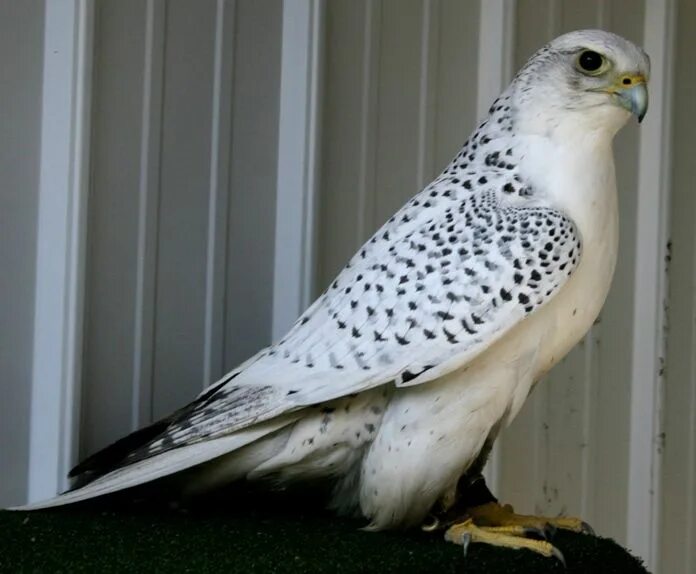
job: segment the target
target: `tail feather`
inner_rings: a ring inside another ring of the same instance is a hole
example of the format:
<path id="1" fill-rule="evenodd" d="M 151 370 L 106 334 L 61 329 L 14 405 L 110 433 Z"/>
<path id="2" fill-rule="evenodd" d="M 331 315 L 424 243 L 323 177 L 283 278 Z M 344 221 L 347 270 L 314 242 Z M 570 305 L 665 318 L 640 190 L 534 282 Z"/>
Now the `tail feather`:
<path id="1" fill-rule="evenodd" d="M 222 386 L 220 383 L 212 386 L 193 401 L 178 410 L 146 427 L 135 431 L 88 457 L 70 470 L 68 477 L 76 479 L 76 489 L 122 466 L 131 464 L 147 457 L 148 446 L 165 434 L 172 424 L 176 424 L 190 416 L 198 409 L 206 406 L 210 401 L 216 397 Z M 221 382 L 226 383 L 235 378 L 238 373 L 236 372 L 226 378 Z M 145 453 L 144 456 L 135 457 L 140 453 Z M 172 443 L 171 447 L 176 447 Z"/>
<path id="2" fill-rule="evenodd" d="M 35 510 L 61 506 L 83 501 L 137 486 L 171 475 L 209 461 L 241 448 L 295 421 L 300 414 L 292 414 L 255 425 L 226 436 L 180 447 L 114 470 L 98 478 L 81 488 L 67 492 L 49 500 L 14 508 L 10 510 Z"/>
<path id="3" fill-rule="evenodd" d="M 99 477 L 120 466 L 129 454 L 135 450 L 149 443 L 163 433 L 171 422 L 172 417 L 167 417 L 148 426 L 131 433 L 83 460 L 69 471 L 68 477 L 77 479 L 77 488 Z"/>

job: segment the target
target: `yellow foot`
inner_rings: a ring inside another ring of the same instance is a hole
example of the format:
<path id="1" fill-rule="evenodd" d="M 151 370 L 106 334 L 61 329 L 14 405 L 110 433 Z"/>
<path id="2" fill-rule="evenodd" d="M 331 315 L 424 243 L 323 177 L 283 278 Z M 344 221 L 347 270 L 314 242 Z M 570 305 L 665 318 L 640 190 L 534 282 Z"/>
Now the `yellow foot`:
<path id="1" fill-rule="evenodd" d="M 555 557 L 564 563 L 563 554 L 549 542 L 558 528 L 593 535 L 592 527 L 578 518 L 564 517 L 554 518 L 516 514 L 510 505 L 501 505 L 496 502 L 491 502 L 469 508 L 459 520 L 440 522 L 437 518 L 434 524 L 424 527 L 427 531 L 445 527 L 447 530 L 445 535 L 446 539 L 463 545 L 465 553 L 470 542 L 479 542 L 509 548 L 530 550 L 547 557 Z"/>
<path id="2" fill-rule="evenodd" d="M 550 517 L 516 514 L 510 505 L 501 505 L 496 502 L 492 502 L 467 509 L 466 516 L 472 519 L 477 526 L 520 526 L 544 532 L 547 538 L 553 535 L 556 529 L 568 530 L 580 533 L 594 534 L 593 529 L 585 522 L 578 518 L 570 517 Z"/>
<path id="3" fill-rule="evenodd" d="M 465 556 L 470 543 L 477 542 L 512 549 L 527 549 L 547 557 L 556 557 L 565 567 L 565 560 L 560 550 L 545 540 L 538 540 L 524 537 L 530 533 L 528 529 L 522 526 L 480 527 L 474 524 L 472 518 L 454 525 L 446 531 L 445 538 L 450 541 L 462 545 Z"/>

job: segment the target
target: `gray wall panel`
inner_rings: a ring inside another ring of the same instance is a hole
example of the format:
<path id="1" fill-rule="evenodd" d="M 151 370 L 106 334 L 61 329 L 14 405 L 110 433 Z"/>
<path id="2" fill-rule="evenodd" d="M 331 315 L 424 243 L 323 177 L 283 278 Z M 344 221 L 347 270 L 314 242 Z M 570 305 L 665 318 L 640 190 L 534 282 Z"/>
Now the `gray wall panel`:
<path id="1" fill-rule="evenodd" d="M 377 2 L 339 0 L 328 4 L 326 12 L 324 94 L 322 114 L 323 140 L 319 191 L 318 246 L 318 289 L 323 289 L 375 226 L 372 202 L 375 135 L 378 128 L 376 113 L 377 92 L 375 79 L 379 73 L 379 34 L 381 19 L 381 4 Z"/>
<path id="2" fill-rule="evenodd" d="M 168 413 L 194 398 L 203 387 L 269 341 L 272 287 L 282 2 L 275 0 L 147 0 L 101 0 L 96 13 L 92 172 L 89 205 L 82 443 L 82 454 L 88 454 L 129 431 Z"/>
<path id="3" fill-rule="evenodd" d="M 206 264 L 209 185 L 210 172 L 215 28 L 215 1 L 178 0 L 167 2 L 165 34 L 166 47 L 164 68 L 159 213 L 157 249 L 157 275 L 153 369 L 153 416 L 158 419 L 189 401 L 202 389 Z"/>
<path id="4" fill-rule="evenodd" d="M 665 371 L 663 462 L 661 477 L 660 553 L 660 573 L 685 574 L 694 572 L 696 568 L 696 254 L 696 194 L 694 188 L 696 177 L 696 79 L 693 56 L 696 50 L 696 39 L 693 32 L 696 27 L 696 5 L 685 0 L 677 3 L 675 82 L 680 88 L 674 91 L 672 141 L 671 231 L 671 260 L 669 264 L 669 298 L 666 304 L 667 314 L 667 349 Z"/>
<path id="5" fill-rule="evenodd" d="M 141 165 L 142 113 L 143 98 L 146 4 L 138 0 L 100 2 L 95 16 L 95 44 L 91 162 L 92 168 L 88 206 L 88 231 L 86 271 L 82 423 L 81 446 L 83 453 L 92 452 L 133 427 L 134 380 L 135 372 L 134 361 L 138 240 L 138 219 Z"/>
<path id="6" fill-rule="evenodd" d="M 280 51 L 282 31 L 282 3 L 272 0 L 237 0 L 232 105 L 232 138 L 230 152 L 230 187 L 227 276 L 225 315 L 226 319 L 224 373 L 271 341 L 271 332 L 275 236 L 277 153 L 280 76 Z"/>
<path id="7" fill-rule="evenodd" d="M 375 188 L 374 199 L 375 221 L 379 226 L 385 221 L 422 187 L 418 172 L 419 151 L 426 148 L 419 146 L 419 139 L 425 135 L 420 130 L 421 115 L 427 103 L 420 89 L 421 74 L 424 73 L 422 62 L 422 51 L 429 47 L 424 44 L 426 22 L 423 17 L 425 3 L 415 0 L 383 0 L 382 5 L 378 86 L 377 122 L 378 128 L 375 155 Z"/>
<path id="8" fill-rule="evenodd" d="M 24 502 L 27 491 L 30 399 L 34 316 L 34 291 L 40 143 L 42 99 L 43 42 L 44 7 L 42 0 L 29 0 L 20 2 L 0 2 L 0 267 L 3 271 L 0 277 L 0 396 L 0 507 Z"/>
<path id="9" fill-rule="evenodd" d="M 440 0 L 435 6 L 432 17 L 436 22 L 432 34 L 435 44 L 433 48 L 436 59 L 432 81 L 435 91 L 433 99 L 434 107 L 434 131 L 431 144 L 433 149 L 432 166 L 429 175 L 436 176 L 459 150 L 479 119 L 476 113 L 476 81 L 478 70 L 478 59 L 474 56 L 478 53 L 479 39 L 479 2 L 452 0 Z"/>

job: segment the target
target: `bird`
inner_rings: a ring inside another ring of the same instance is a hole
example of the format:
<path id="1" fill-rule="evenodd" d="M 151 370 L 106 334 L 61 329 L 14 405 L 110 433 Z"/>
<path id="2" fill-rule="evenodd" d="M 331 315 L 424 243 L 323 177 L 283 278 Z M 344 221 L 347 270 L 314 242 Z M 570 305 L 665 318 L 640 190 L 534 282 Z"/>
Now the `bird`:
<path id="1" fill-rule="evenodd" d="M 442 517 L 475 491 L 472 510 L 447 523 L 446 538 L 462 544 L 485 542 L 560 556 L 549 542 L 524 537 L 544 524 L 579 530 L 585 526 L 578 520 L 524 517 L 499 504 L 481 482 L 481 472 L 497 435 L 513 420 L 536 384 L 587 333 L 601 310 L 610 287 L 618 250 L 618 202 L 612 144 L 615 135 L 634 115 L 641 122 L 648 107 L 649 56 L 639 47 L 618 35 L 602 30 L 580 30 L 561 35 L 539 49 L 524 65 L 444 170 L 400 209 L 371 236 L 282 339 L 265 348 L 214 383 L 188 405 L 87 458 L 71 471 L 77 487 L 53 499 L 24 507 L 32 509 L 68 504 L 123 490 L 190 469 L 186 488 L 199 492 L 243 481 L 272 481 L 275 485 L 320 480 L 332 486 L 331 506 L 338 512 L 362 515 L 373 530 L 420 526 L 438 509 Z"/>

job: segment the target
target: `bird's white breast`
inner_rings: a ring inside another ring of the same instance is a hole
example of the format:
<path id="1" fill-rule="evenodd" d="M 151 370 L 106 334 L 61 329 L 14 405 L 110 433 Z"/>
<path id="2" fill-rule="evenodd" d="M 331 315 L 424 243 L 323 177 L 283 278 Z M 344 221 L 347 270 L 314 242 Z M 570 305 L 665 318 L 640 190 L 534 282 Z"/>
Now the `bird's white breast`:
<path id="1" fill-rule="evenodd" d="M 561 291 L 543 307 L 522 322 L 489 351 L 512 363 L 533 354 L 535 358 L 531 375 L 514 389 L 508 422 L 517 414 L 528 394 L 530 386 L 540 378 L 570 351 L 592 326 L 604 303 L 611 283 L 617 257 L 618 241 L 618 206 L 611 141 L 608 137 L 570 141 L 562 147 L 545 138 L 532 137 L 526 144 L 521 167 L 522 173 L 540 194 L 539 202 L 560 209 L 574 221 L 582 237 L 582 255 L 579 265 Z"/>

